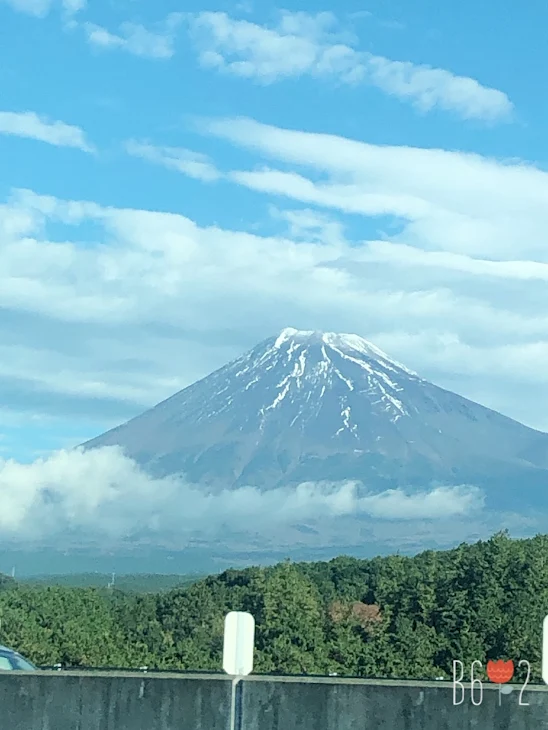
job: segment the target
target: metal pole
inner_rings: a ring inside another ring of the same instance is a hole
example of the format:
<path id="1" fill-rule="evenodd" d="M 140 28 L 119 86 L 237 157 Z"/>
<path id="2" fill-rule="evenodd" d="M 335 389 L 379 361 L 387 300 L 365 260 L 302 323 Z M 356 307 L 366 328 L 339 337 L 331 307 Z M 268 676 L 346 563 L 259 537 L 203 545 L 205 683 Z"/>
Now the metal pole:
<path id="1" fill-rule="evenodd" d="M 240 705 L 241 699 L 241 680 L 244 676 L 237 676 L 232 678 L 231 689 L 231 697 L 230 720 L 230 730 L 240 730 L 241 720 L 241 709 Z"/>

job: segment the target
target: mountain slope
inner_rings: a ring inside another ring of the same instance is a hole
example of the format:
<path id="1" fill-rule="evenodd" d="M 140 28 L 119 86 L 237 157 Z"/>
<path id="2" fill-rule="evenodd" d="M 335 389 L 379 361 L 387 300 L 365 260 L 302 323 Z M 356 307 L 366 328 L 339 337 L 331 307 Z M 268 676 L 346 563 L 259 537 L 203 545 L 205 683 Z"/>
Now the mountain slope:
<path id="1" fill-rule="evenodd" d="M 87 448 L 116 444 L 122 446 L 127 454 L 154 475 L 184 473 L 188 479 L 214 490 L 250 485 L 265 489 L 307 481 L 359 480 L 368 488 L 423 487 L 433 482 L 451 484 L 469 483 L 506 489 L 525 479 L 532 488 L 548 489 L 547 461 L 548 436 L 426 381 L 357 335 L 297 331 L 288 328 L 215 372 L 126 423 L 83 445 Z"/>

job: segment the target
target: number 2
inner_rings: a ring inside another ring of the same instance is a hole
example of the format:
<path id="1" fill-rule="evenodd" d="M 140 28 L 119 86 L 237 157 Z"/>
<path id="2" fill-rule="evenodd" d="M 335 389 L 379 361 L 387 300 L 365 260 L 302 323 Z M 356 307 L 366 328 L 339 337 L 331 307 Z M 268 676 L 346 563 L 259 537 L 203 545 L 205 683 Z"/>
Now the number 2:
<path id="1" fill-rule="evenodd" d="M 522 696 L 525 689 L 529 682 L 531 670 L 530 663 L 526 660 L 520 660 L 519 665 L 520 666 L 523 664 L 527 665 L 527 676 L 525 681 L 521 689 L 519 696 L 519 705 L 525 706 L 529 706 L 529 703 L 522 702 Z"/>

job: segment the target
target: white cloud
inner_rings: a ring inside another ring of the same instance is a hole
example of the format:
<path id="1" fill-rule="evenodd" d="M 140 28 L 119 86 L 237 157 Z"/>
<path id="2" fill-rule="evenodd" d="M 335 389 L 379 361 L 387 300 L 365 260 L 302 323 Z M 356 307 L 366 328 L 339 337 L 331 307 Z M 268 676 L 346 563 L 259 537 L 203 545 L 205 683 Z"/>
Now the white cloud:
<path id="1" fill-rule="evenodd" d="M 366 248 L 357 258 L 365 262 L 387 263 L 402 268 L 424 267 L 454 271 L 475 275 L 506 279 L 515 279 L 519 281 L 535 280 L 544 281 L 548 280 L 548 263 L 536 261 L 502 261 L 475 259 L 465 255 L 448 252 L 424 251 L 408 245 L 393 243 L 386 241 L 371 241 Z"/>
<path id="2" fill-rule="evenodd" d="M 196 380 L 284 326 L 358 332 L 434 382 L 538 427 L 548 427 L 541 403 L 548 393 L 545 363 L 548 351 L 547 251 L 543 241 L 548 224 L 548 174 L 528 164 L 440 150 L 389 147 L 270 127 L 248 120 L 222 120 L 201 124 L 202 129 L 251 150 L 260 163 L 278 161 L 283 169 L 230 171 L 227 178 L 266 193 L 264 209 L 259 198 L 246 212 L 245 225 L 259 224 L 254 233 L 198 224 L 185 215 L 99 206 L 89 201 L 68 201 L 18 190 L 0 208 L 0 304 L 15 322 L 10 329 L 0 320 L 0 400 L 12 403 L 23 388 L 38 412 L 53 412 L 69 398 L 83 410 L 105 408 L 105 425 L 113 425 Z M 135 143 L 132 151 L 161 164 L 169 164 L 206 181 L 215 177 L 212 161 L 185 150 Z M 96 239 L 93 246 L 81 239 L 80 226 L 92 223 Z M 272 207 L 272 195 L 299 207 L 286 210 Z M 205 193 L 214 210 L 219 189 L 210 186 Z M 272 212 L 269 235 L 264 235 L 264 210 Z M 67 226 L 61 238 L 51 236 L 60 223 Z M 75 355 L 66 353 L 69 341 Z"/>
<path id="3" fill-rule="evenodd" d="M 367 216 L 392 216 L 401 222 L 399 235 L 390 237 L 397 242 L 432 251 L 441 250 L 480 257 L 502 259 L 525 255 L 548 261 L 543 232 L 548 228 L 548 174 L 529 163 L 500 161 L 475 154 L 432 149 L 375 145 L 331 135 L 310 133 L 277 128 L 246 119 L 201 121 L 200 129 L 257 152 L 262 156 L 309 169 L 310 178 L 296 171 L 289 172 L 266 168 L 232 173 L 232 179 L 253 189 L 349 213 Z M 314 180 L 319 174 L 323 177 L 321 183 Z"/>
<path id="4" fill-rule="evenodd" d="M 345 239 L 343 226 L 341 222 L 332 220 L 329 216 L 312 209 L 294 210 L 281 210 L 273 206 L 270 210 L 271 217 L 287 222 L 289 237 L 294 240 L 303 240 L 315 243 L 326 243 L 336 246 L 340 245 L 344 247 Z"/>
<path id="5" fill-rule="evenodd" d="M 93 149 L 87 141 L 84 131 L 80 128 L 60 121 L 52 121 L 33 112 L 14 112 L 0 111 L 0 134 L 4 134 L 34 139 L 56 146 L 72 147 L 91 153 Z"/>
<path id="6" fill-rule="evenodd" d="M 84 10 L 87 6 L 87 0 L 62 0 L 63 8 L 68 15 L 73 15 Z"/>
<path id="7" fill-rule="evenodd" d="M 166 147 L 161 147 L 133 140 L 129 140 L 126 144 L 126 151 L 131 155 L 178 171 L 192 178 L 207 182 L 214 181 L 220 177 L 220 173 L 207 156 L 184 148 Z"/>
<path id="8" fill-rule="evenodd" d="M 52 6 L 53 0 L 1 0 L 15 10 L 26 14 L 41 18 L 46 16 L 49 12 Z"/>
<path id="9" fill-rule="evenodd" d="M 467 375 L 473 380 L 490 372 L 496 373 L 498 378 L 504 377 L 508 387 L 512 387 L 513 381 L 527 378 L 545 387 L 548 383 L 548 371 L 538 366 L 548 358 L 548 342 L 547 338 L 525 342 L 520 342 L 518 347 L 513 341 L 506 344 L 473 347 L 451 331 L 433 333 L 426 331 L 416 334 L 409 334 L 401 331 L 383 334 L 379 339 L 384 348 L 420 352 L 424 362 L 428 362 L 441 370 L 450 371 L 458 361 L 458 373 Z"/>
<path id="10" fill-rule="evenodd" d="M 272 27 L 263 26 L 244 20 L 237 20 L 222 12 L 202 12 L 189 16 L 192 34 L 203 66 L 218 69 L 235 75 L 254 79 L 267 84 L 283 79 L 305 75 L 332 78 L 344 83 L 355 84 L 366 83 L 400 99 L 409 101 L 423 112 L 436 108 L 453 112 L 465 119 L 480 119 L 490 121 L 509 118 L 513 109 L 511 101 L 502 91 L 484 86 L 474 79 L 457 75 L 449 71 L 406 61 L 398 61 L 356 50 L 352 39 L 337 31 L 337 21 L 332 13 L 324 12 L 312 15 L 303 12 L 295 13 L 284 12 L 278 24 Z"/>
<path id="11" fill-rule="evenodd" d="M 479 489 L 469 486 L 459 486 L 457 487 L 439 487 L 416 494 L 406 494 L 401 490 L 390 490 L 360 499 L 357 504 L 359 511 L 373 517 L 381 519 L 399 519 L 408 521 L 426 519 L 438 519 L 462 516 L 473 513 L 483 506 L 483 496 Z"/>
<path id="12" fill-rule="evenodd" d="M 544 280 L 546 262 L 533 260 L 489 260 L 450 251 L 434 252 L 394 241 L 348 241 L 341 221 L 312 209 L 273 211 L 276 226 L 287 226 L 287 233 L 268 236 L 199 225 L 183 215 L 104 207 L 87 201 L 67 201 L 18 190 L 0 209 L 0 305 L 5 309 L 0 325 L 0 398 L 6 403 L 25 387 L 25 409 L 47 414 L 68 406 L 65 397 L 83 411 L 105 408 L 104 427 L 113 425 L 181 389 L 284 326 L 358 332 L 425 376 L 534 425 L 548 425 L 539 404 L 548 392 L 548 378 L 542 364 L 548 355 L 548 297 Z M 541 228 L 547 211 L 535 201 L 535 183 L 543 176 L 537 170 L 485 162 L 489 170 L 487 186 L 479 159 L 470 179 L 471 191 L 459 184 L 458 170 L 463 161 L 457 155 L 447 169 L 446 187 L 454 186 L 453 204 L 465 213 L 471 203 L 492 225 L 499 225 L 491 192 L 495 190 L 523 213 L 514 223 L 519 234 L 507 241 L 508 254 L 524 248 L 519 231 L 520 223 Z M 447 194 L 437 177 L 437 152 L 425 150 L 421 161 L 420 195 L 434 222 Z M 381 147 L 376 165 L 387 177 L 367 184 L 387 186 L 386 201 L 412 184 L 405 166 L 394 165 L 390 147 L 383 162 Z M 336 139 L 315 139 L 333 176 L 338 158 L 348 180 L 351 156 Z M 283 133 L 277 144 L 285 154 L 301 146 L 308 157 L 315 148 L 310 138 L 285 139 Z M 92 220 L 98 241 L 92 246 L 80 241 L 79 226 Z M 460 244 L 442 226 L 432 242 L 448 249 Z M 49 223 L 71 226 L 60 240 L 50 239 Z M 371 174 L 357 148 L 353 149 L 354 165 Z M 528 248 L 546 255 L 534 238 Z M 249 144 L 258 143 L 249 126 Z M 431 173 L 436 184 L 427 184 Z"/>
<path id="13" fill-rule="evenodd" d="M 51 540 L 68 531 L 77 531 L 82 539 L 115 539 L 147 533 L 163 544 L 176 538 L 182 548 L 191 536 L 219 536 L 226 529 L 251 534 L 272 532 L 298 523 L 352 516 L 392 520 L 446 519 L 465 516 L 482 508 L 483 494 L 473 487 L 438 488 L 411 495 L 400 489 L 359 498 L 355 484 L 302 484 L 295 488 L 283 488 L 262 492 L 252 486 L 211 495 L 181 479 L 152 479 L 116 448 L 108 447 L 88 452 L 78 450 L 57 452 L 28 464 L 0 460 L 0 535 L 3 540 Z"/>
<path id="14" fill-rule="evenodd" d="M 106 49 L 120 49 L 137 56 L 159 59 L 167 59 L 172 57 L 174 53 L 175 32 L 183 18 L 180 13 L 171 13 L 164 22 L 158 25 L 154 30 L 149 30 L 139 23 L 126 22 L 121 24 L 118 33 L 113 33 L 98 25 L 91 23 L 84 23 L 83 26 L 88 42 L 96 47 Z"/>
<path id="15" fill-rule="evenodd" d="M 57 0 L 0 0 L 8 5 L 13 9 L 19 12 L 39 18 L 45 18 L 49 13 L 57 4 Z M 60 0 L 59 7 L 68 15 L 74 15 L 84 9 L 87 4 L 86 0 Z"/>

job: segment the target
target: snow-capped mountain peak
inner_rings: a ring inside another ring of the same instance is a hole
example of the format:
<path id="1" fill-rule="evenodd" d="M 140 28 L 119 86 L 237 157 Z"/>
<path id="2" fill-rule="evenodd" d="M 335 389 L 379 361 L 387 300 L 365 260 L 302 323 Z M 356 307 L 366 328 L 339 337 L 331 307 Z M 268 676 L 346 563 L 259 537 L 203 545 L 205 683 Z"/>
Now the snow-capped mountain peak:
<path id="1" fill-rule="evenodd" d="M 409 380 L 418 383 L 423 382 L 419 376 L 391 358 L 370 342 L 354 334 L 299 330 L 287 327 L 276 337 L 268 339 L 229 365 L 230 369 L 239 381 L 239 389 L 257 391 L 269 394 L 268 401 L 261 403 L 259 428 L 262 433 L 275 410 L 287 409 L 292 427 L 329 411 L 334 435 L 340 438 L 346 433 L 358 440 L 359 422 L 373 414 L 388 416 L 393 423 L 410 413 L 399 396 Z M 368 409 L 364 415 L 365 402 L 359 396 L 367 396 Z M 338 416 L 334 417 L 335 406 Z"/>
<path id="2" fill-rule="evenodd" d="M 274 348 L 279 349 L 287 343 L 291 343 L 294 348 L 296 343 L 307 344 L 322 343 L 334 349 L 345 351 L 354 351 L 369 358 L 378 360 L 389 366 L 392 365 L 415 377 L 419 377 L 416 372 L 410 370 L 404 365 L 391 358 L 379 348 L 369 341 L 355 334 L 299 330 L 289 327 L 282 330 L 274 342 Z"/>
<path id="3" fill-rule="evenodd" d="M 231 362 L 125 424 L 83 445 L 87 448 L 116 444 L 155 475 L 184 474 L 191 481 L 217 489 L 249 485 L 265 488 L 307 481 L 355 480 L 385 488 L 404 485 L 423 486 L 433 480 L 473 484 L 493 479 L 495 470 L 504 480 L 512 471 L 536 475 L 548 489 L 548 437 L 426 381 L 358 335 L 285 329 Z"/>

